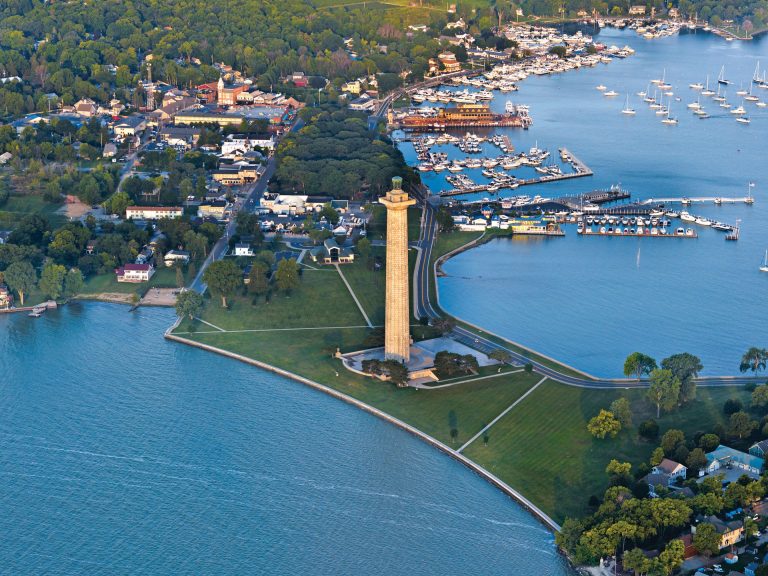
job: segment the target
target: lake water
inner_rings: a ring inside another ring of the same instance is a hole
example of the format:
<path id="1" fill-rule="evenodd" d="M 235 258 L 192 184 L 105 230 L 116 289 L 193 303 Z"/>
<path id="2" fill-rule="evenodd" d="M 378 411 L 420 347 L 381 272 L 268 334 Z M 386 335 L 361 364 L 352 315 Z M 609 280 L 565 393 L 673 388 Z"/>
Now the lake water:
<path id="1" fill-rule="evenodd" d="M 768 339 L 768 316 L 765 305 L 768 275 L 758 271 L 768 244 L 768 178 L 765 156 L 768 139 L 768 110 L 745 102 L 752 124 L 744 126 L 707 97 L 700 100 L 712 117 L 701 121 L 685 107 L 698 96 L 687 85 L 709 79 L 714 90 L 722 65 L 731 84 L 726 95 L 735 108 L 743 102 L 735 93 L 742 85 L 748 90 L 757 61 L 768 66 L 768 37 L 750 43 L 726 42 L 703 32 L 647 41 L 633 33 L 609 29 L 597 36 L 604 44 L 631 45 L 637 53 L 626 59 L 553 76 L 531 77 L 520 83 L 519 93 L 498 94 L 491 106 L 501 112 L 507 99 L 529 105 L 534 122 L 531 130 L 504 129 L 518 151 L 536 145 L 557 155 L 557 148 L 567 147 L 595 172 L 593 177 L 521 188 L 512 193 L 553 197 L 621 184 L 634 198 L 747 196 L 749 180 L 754 182 L 755 205 L 694 204 L 688 211 L 733 224 L 742 220 L 741 240 L 726 243 L 723 233 L 689 224 L 699 232 L 699 239 L 577 237 L 575 226 L 566 226 L 566 238 L 500 240 L 457 256 L 444 267 L 448 276 L 439 280 L 441 303 L 449 312 L 599 376 L 620 376 L 625 355 L 637 349 L 659 358 L 684 350 L 701 356 L 707 374 L 737 374 L 740 356 L 748 346 L 765 346 Z M 663 75 L 681 101 L 672 101 L 671 114 L 679 119 L 678 126 L 668 126 L 635 94 Z M 444 174 L 421 173 L 434 191 L 450 188 Z M 627 93 L 637 113 L 633 118 L 621 114 Z M 615 99 L 606 98 L 595 87 L 601 84 L 620 93 Z M 416 162 L 410 143 L 402 145 L 408 160 Z M 755 94 L 768 102 L 768 90 L 755 88 Z"/>
<path id="2" fill-rule="evenodd" d="M 170 310 L 142 309 L 132 314 L 124 306 L 93 303 L 71 305 L 35 320 L 19 314 L 0 316 L 0 574 L 268 574 L 272 575 L 401 574 L 542 574 L 562 576 L 570 573 L 554 547 L 552 536 L 518 505 L 464 467 L 406 433 L 359 410 L 299 384 L 219 356 L 164 340 L 161 333 L 173 321 Z"/>

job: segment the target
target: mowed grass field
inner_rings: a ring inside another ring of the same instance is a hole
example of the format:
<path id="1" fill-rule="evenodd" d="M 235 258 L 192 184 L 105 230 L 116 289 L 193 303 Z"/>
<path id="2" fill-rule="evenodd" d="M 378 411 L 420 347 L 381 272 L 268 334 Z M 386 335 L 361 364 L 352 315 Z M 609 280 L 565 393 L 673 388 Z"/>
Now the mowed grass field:
<path id="1" fill-rule="evenodd" d="M 603 390 L 575 388 L 548 380 L 490 429 L 488 446 L 476 441 L 465 450 L 464 454 L 499 476 L 523 493 L 559 522 L 568 516 L 577 516 L 584 513 L 591 495 L 601 496 L 607 486 L 606 466 L 612 458 L 630 462 L 635 466 L 649 458 L 657 443 L 644 441 L 637 436 L 637 426 L 641 421 L 655 416 L 655 408 L 645 398 L 645 390 Z M 719 422 L 725 422 L 721 406 L 729 398 L 738 398 L 746 403 L 749 393 L 742 388 L 700 388 L 696 401 L 678 411 L 664 415 L 659 420 L 660 434 L 671 428 L 681 428 L 689 437 L 698 431 L 709 431 Z M 633 428 L 623 431 L 614 439 L 595 440 L 586 430 L 587 421 L 622 395 L 630 400 L 633 412 Z"/>
<path id="2" fill-rule="evenodd" d="M 187 338 L 238 353 L 285 369 L 327 385 L 376 407 L 414 426 L 456 449 L 478 432 L 502 411 L 521 396 L 541 378 L 537 375 L 520 372 L 435 390 L 399 389 L 386 382 L 360 376 L 346 370 L 333 355 L 337 346 L 344 352 L 360 349 L 369 330 L 356 328 L 344 328 L 326 331 L 247 333 L 202 333 L 184 334 Z M 454 442 L 450 434 L 452 421 L 458 433 Z"/>
<path id="3" fill-rule="evenodd" d="M 38 214 L 48 219 L 53 228 L 63 224 L 68 220 L 65 216 L 57 212 L 61 208 L 61 204 L 47 203 L 41 195 L 33 194 L 11 194 L 7 201 L 0 208 L 0 224 L 3 228 L 12 229 L 25 216 L 31 214 Z"/>
<path id="4" fill-rule="evenodd" d="M 101 274 L 92 276 L 86 279 L 81 295 L 86 296 L 106 293 L 127 294 L 142 294 L 149 288 L 176 288 L 176 273 L 175 268 L 162 267 L 158 269 L 149 282 L 140 284 L 125 282 L 121 283 L 117 281 L 114 273 Z"/>

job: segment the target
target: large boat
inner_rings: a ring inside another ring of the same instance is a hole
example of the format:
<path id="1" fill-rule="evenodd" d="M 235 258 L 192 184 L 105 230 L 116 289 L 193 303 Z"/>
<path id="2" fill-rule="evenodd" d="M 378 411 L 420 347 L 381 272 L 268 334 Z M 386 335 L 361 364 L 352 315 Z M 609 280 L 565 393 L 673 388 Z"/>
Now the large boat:
<path id="1" fill-rule="evenodd" d="M 402 121 L 402 127 L 406 130 L 441 130 L 468 127 L 517 127 L 528 128 L 532 122 L 530 116 L 522 114 L 518 111 L 499 114 L 492 112 L 489 105 L 484 104 L 459 104 L 455 107 L 440 108 L 435 116 L 426 117 L 416 114 L 411 114 L 404 117 Z"/>
<path id="2" fill-rule="evenodd" d="M 722 66 L 720 73 L 718 77 L 718 83 L 722 85 L 729 85 L 730 81 L 725 78 L 725 66 Z"/>
<path id="3" fill-rule="evenodd" d="M 759 270 L 763 272 L 768 272 L 768 250 L 766 250 L 764 259 L 763 263 L 760 267 Z"/>
<path id="4" fill-rule="evenodd" d="M 624 108 L 622 111 L 623 114 L 628 115 L 635 115 L 636 113 L 635 109 L 631 108 L 629 104 L 629 96 L 627 93 L 626 103 Z"/>

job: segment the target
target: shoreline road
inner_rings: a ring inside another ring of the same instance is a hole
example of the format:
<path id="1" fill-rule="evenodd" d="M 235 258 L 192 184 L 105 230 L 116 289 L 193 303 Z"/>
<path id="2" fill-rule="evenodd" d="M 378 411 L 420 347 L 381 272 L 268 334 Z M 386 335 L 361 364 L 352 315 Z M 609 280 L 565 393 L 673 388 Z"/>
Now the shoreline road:
<path id="1" fill-rule="evenodd" d="M 583 388 L 612 389 L 646 388 L 650 385 L 647 379 L 635 380 L 616 378 L 591 378 L 565 373 L 533 359 L 528 355 L 494 341 L 462 326 L 457 325 L 450 334 L 452 338 L 486 355 L 495 350 L 504 350 L 510 355 L 512 363 L 518 365 L 532 364 L 533 371 L 554 381 L 571 386 Z M 416 318 L 426 317 L 430 319 L 435 319 L 444 315 L 437 312 L 430 301 L 429 288 L 430 277 L 434 277 L 434 271 L 430 267 L 431 254 L 437 230 L 436 209 L 427 194 L 422 191 L 416 194 L 424 208 L 419 239 L 416 246 L 420 249 L 413 277 L 414 311 Z M 712 376 L 695 378 L 696 384 L 703 387 L 729 387 L 761 382 L 766 379 L 753 376 Z"/>
<path id="2" fill-rule="evenodd" d="M 225 231 L 221 238 L 215 243 L 189 288 L 203 294 L 208 287 L 202 280 L 203 274 L 209 265 L 215 261 L 220 259 L 226 254 L 230 237 L 235 234 L 236 224 L 236 213 L 233 213 L 230 221 L 226 224 Z M 267 162 L 264 171 L 256 181 L 244 187 L 245 195 L 240 204 L 239 210 L 253 211 L 257 207 L 266 188 L 276 169 L 276 156 L 274 152 Z M 305 122 L 298 118 L 289 131 L 301 129 Z"/>

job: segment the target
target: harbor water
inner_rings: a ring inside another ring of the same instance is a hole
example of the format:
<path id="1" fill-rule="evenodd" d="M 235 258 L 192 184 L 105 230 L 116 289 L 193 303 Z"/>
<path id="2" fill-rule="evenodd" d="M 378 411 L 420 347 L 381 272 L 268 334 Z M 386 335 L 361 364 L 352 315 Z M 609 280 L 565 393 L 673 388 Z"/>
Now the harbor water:
<path id="1" fill-rule="evenodd" d="M 752 42 L 729 42 L 704 32 L 646 41 L 629 31 L 606 29 L 595 38 L 606 44 L 629 45 L 637 51 L 630 58 L 551 76 L 532 76 L 519 83 L 519 93 L 496 94 L 490 106 L 500 113 L 508 100 L 529 106 L 534 125 L 528 130 L 500 129 L 520 152 L 537 145 L 558 157 L 557 148 L 566 147 L 593 170 L 595 176 L 498 192 L 500 197 L 525 194 L 552 198 L 620 184 L 632 193 L 632 200 L 666 197 L 746 197 L 751 180 L 755 204 L 695 204 L 687 208 L 691 213 L 732 224 L 741 219 L 741 240 L 727 243 L 722 232 L 678 221 L 673 226 L 694 227 L 700 236 L 694 240 L 635 238 L 578 237 L 575 226 L 566 226 L 566 238 L 525 238 L 499 240 L 457 256 L 444 266 L 447 276 L 439 280 L 441 304 L 449 312 L 598 376 L 620 376 L 625 356 L 636 349 L 660 358 L 683 350 L 701 356 L 707 374 L 737 374 L 740 356 L 748 347 L 768 345 L 768 315 L 765 308 L 768 274 L 759 271 L 768 242 L 768 174 L 764 157 L 768 140 L 768 109 L 744 102 L 752 124 L 744 125 L 710 99 L 701 96 L 701 104 L 712 116 L 702 121 L 686 107 L 699 95 L 688 84 L 708 81 L 715 91 L 722 66 L 730 83 L 725 92 L 733 107 L 743 104 L 736 91 L 749 88 L 757 62 L 768 67 L 768 39 L 764 36 Z M 673 88 L 671 115 L 680 119 L 677 126 L 667 126 L 636 94 L 662 75 Z M 451 188 L 442 173 L 425 172 L 421 176 L 434 192 Z M 409 162 L 417 163 L 411 144 L 400 145 Z M 610 99 L 595 88 L 600 84 L 620 94 Z M 635 116 L 622 115 L 627 93 Z M 753 93 L 768 102 L 768 90 L 755 88 Z M 490 195 L 482 193 L 461 197 L 477 200 Z M 455 147 L 449 154 L 462 157 Z M 686 209 L 678 204 L 667 208 Z"/>
<path id="2" fill-rule="evenodd" d="M 310 388 L 226 358 L 162 339 L 163 330 L 174 320 L 171 310 L 143 309 L 131 314 L 125 306 L 98 303 L 74 304 L 33 319 L 21 314 L 0 317 L 0 574 L 100 575 L 129 574 L 316 574 L 473 574 L 481 568 L 482 574 L 570 574 L 548 531 L 512 500 L 458 463 L 390 424 Z"/>

